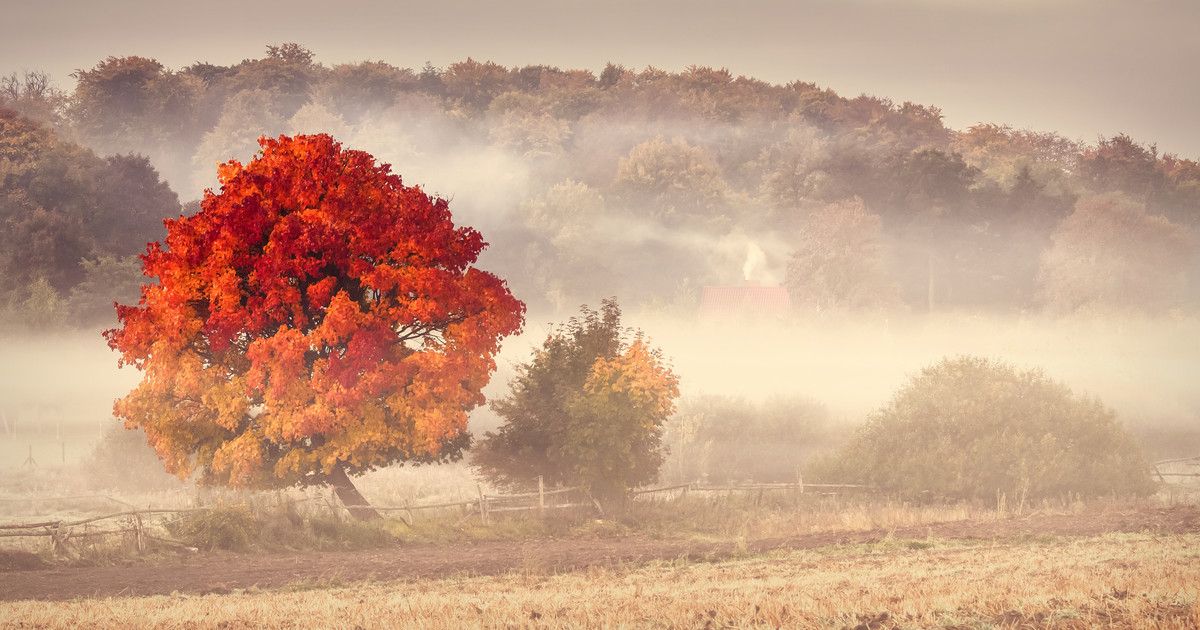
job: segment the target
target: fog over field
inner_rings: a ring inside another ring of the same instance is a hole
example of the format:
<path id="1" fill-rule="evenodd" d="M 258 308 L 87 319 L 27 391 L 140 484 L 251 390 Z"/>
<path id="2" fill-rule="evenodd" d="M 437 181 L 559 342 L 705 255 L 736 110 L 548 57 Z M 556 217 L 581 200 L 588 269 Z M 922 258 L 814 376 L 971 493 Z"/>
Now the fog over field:
<path id="1" fill-rule="evenodd" d="M 1200 394 L 1193 377 L 1200 372 L 1200 325 L 1193 321 L 1056 322 L 944 317 L 817 323 L 810 325 L 734 325 L 632 313 L 626 318 L 666 352 L 682 381 L 683 398 L 711 393 L 760 401 L 779 396 L 807 398 L 827 406 L 834 422 L 852 426 L 884 404 L 909 376 L 944 357 L 966 354 L 1002 359 L 1024 369 L 1039 368 L 1079 393 L 1100 397 L 1139 435 L 1157 430 L 1184 431 L 1188 442 L 1174 446 L 1196 448 L 1195 422 L 1200 410 Z M 132 368 L 116 369 L 116 356 L 96 333 L 79 332 L 50 337 L 5 339 L 5 362 L 0 368 L 0 400 L 5 401 L 5 432 L 0 438 L 0 462 L 7 466 L 21 466 L 33 444 L 38 465 L 58 465 L 65 449 L 67 463 L 78 463 L 99 440 L 102 424 L 111 422 L 111 402 L 135 387 L 142 375 Z M 489 398 L 504 394 L 515 363 L 524 362 L 557 320 L 531 312 L 524 335 L 506 340 L 497 371 L 487 391 Z M 495 428 L 498 421 L 486 407 L 472 413 L 471 427 L 476 434 Z"/>
<path id="2" fill-rule="evenodd" d="M 1156 0 L 1146 12 L 1076 1 L 991 3 L 988 7 L 925 0 L 900 3 L 756 3 L 749 15 L 655 5 L 631 28 L 676 33 L 656 43 L 602 45 L 594 32 L 578 33 L 588 52 L 563 52 L 571 16 L 613 25 L 615 16 L 530 2 L 546 28 L 523 26 L 546 50 L 497 39 L 474 14 L 442 41 L 430 42 L 430 27 L 373 48 L 307 29 L 284 30 L 253 7 L 215 45 L 183 28 L 176 45 L 148 35 L 143 48 L 110 39 L 117 26 L 51 55 L 33 43 L 17 58 L 12 39 L 0 44 L 4 187 L 0 200 L 0 467 L 82 461 L 111 419 L 112 403 L 140 382 L 141 373 L 118 364 L 99 331 L 116 324 L 110 304 L 137 300 L 137 253 L 163 236 L 162 219 L 197 213 L 206 188 L 217 191 L 217 164 L 256 157 L 259 137 L 327 133 L 348 149 L 367 151 L 410 184 L 448 200 L 456 225 L 475 227 L 490 244 L 476 265 L 499 276 L 528 307 L 523 335 L 506 338 L 487 397 L 502 397 L 518 364 L 579 309 L 616 297 L 627 325 L 643 330 L 680 376 L 682 400 L 721 395 L 757 403 L 783 397 L 812 400 L 840 427 L 857 427 L 914 374 L 945 357 L 976 355 L 1036 370 L 1108 405 L 1156 450 L 1199 449 L 1200 375 L 1200 141 L 1186 104 L 1196 96 L 1180 60 L 1195 57 L 1196 40 L 1179 32 L 1196 12 L 1190 3 Z M 705 289 L 786 288 L 790 310 L 713 315 Z M 410 17 L 373 5 L 378 24 L 443 15 L 429 8 L 409 7 Z M 500 420 L 485 405 L 470 416 L 477 437 Z M 44 26 L 43 9 L 19 7 L 14 15 Z M 265 29 L 251 49 L 242 40 L 246 23 Z M 493 48 L 468 47 L 465 32 L 483 37 Z"/>

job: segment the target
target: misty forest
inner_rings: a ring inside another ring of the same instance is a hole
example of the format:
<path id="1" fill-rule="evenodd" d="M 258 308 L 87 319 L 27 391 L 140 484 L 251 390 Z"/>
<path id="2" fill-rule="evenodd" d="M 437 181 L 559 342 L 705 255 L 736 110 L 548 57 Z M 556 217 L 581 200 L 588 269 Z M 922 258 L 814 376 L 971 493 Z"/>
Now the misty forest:
<path id="1" fill-rule="evenodd" d="M 1200 446 L 1194 426 L 1200 399 L 1189 382 L 1195 367 L 1200 262 L 1194 233 L 1200 222 L 1200 164 L 1122 134 L 1089 142 L 985 121 L 961 131 L 946 128 L 938 108 L 868 95 L 848 97 L 803 81 L 778 86 L 704 66 L 673 72 L 608 65 L 600 73 L 543 66 L 512 68 L 470 59 L 446 67 L 400 68 L 378 60 L 326 67 L 303 45 L 267 45 L 265 56 L 228 67 L 199 63 L 174 71 L 146 57 L 110 57 L 74 74 L 71 92 L 43 73 L 29 70 L 0 78 L 0 310 L 5 348 L 4 423 L 7 465 L 32 456 L 18 430 L 62 438 L 64 423 L 98 440 L 104 406 L 136 377 L 116 375 L 114 355 L 98 349 L 101 330 L 117 323 L 113 303 L 136 305 L 145 279 L 138 256 L 166 236 L 164 221 L 197 214 L 205 190 L 220 192 L 217 164 L 262 156 L 259 138 L 325 133 L 349 149 L 367 151 L 410 185 L 449 201 L 456 223 L 477 229 L 487 243 L 478 265 L 499 277 L 526 307 L 526 335 L 509 341 L 487 398 L 498 398 L 527 350 L 579 312 L 611 298 L 675 367 L 683 394 L 671 422 L 659 423 L 668 458 L 660 473 L 671 480 L 792 480 L 801 465 L 844 444 L 870 413 L 874 425 L 905 379 L 954 359 L 982 361 L 1005 373 L 1024 369 L 1111 406 L 1154 457 L 1184 455 Z M 476 409 L 471 421 L 477 441 L 503 421 L 495 406 Z M 75 381 L 100 404 L 75 404 L 63 385 Z"/>
<path id="2" fill-rule="evenodd" d="M 880 528 L 919 539 L 897 554 L 935 548 L 933 522 L 1084 511 L 1091 500 L 1174 501 L 1200 449 L 1200 163 L 1123 134 L 1084 140 L 992 121 L 950 130 L 936 104 L 896 103 L 881 95 L 841 95 L 812 83 L 773 84 L 709 67 L 582 70 L 476 61 L 408 69 L 380 61 L 326 65 L 304 45 L 285 42 L 230 67 L 201 62 L 176 70 L 144 56 L 108 57 L 65 78 L 30 70 L 0 76 L 0 458 L 5 496 L 103 495 L 141 503 L 212 507 L 165 522 L 154 540 L 139 516 L 127 535 L 136 549 L 311 550 L 521 537 L 726 541 L 730 548 L 662 548 L 660 559 L 770 552 L 748 540 Z M 1069 601 L 1094 601 L 1090 593 L 1065 593 L 1017 613 L 942 600 L 917 606 L 967 610 L 1002 627 L 1041 627 Z M 828 627 L 893 627 L 922 618 L 893 601 L 825 612 Z M 58 520 L 10 536 L 49 536 L 49 557 L 104 564 L 114 552 L 72 539 Z M 729 627 L 790 625 L 764 619 L 774 604 L 728 599 L 700 621 L 731 619 L 753 605 L 753 621 L 728 621 Z M 489 492 L 534 498 L 541 520 L 489 514 Z M 612 560 L 600 556 L 524 562 L 525 577 Z M 59 505 L 33 498 L 0 506 L 13 520 Z M 1185 627 L 1196 606 L 1159 598 L 1152 604 Z M 491 621 L 510 625 L 552 614 L 528 605 Z M 442 603 L 449 628 L 489 622 L 454 617 L 472 606 Z M 545 519 L 550 494 L 585 516 Z M 444 516 L 413 515 L 421 501 L 468 510 Z M 21 586 L 4 575 L 19 556 L 0 554 L 0 593 Z M 1194 527 L 1175 517 L 1176 533 L 1194 537 Z M 1147 508 L 1138 518 L 1174 519 Z M 617 623 L 584 616 L 582 626 Z"/>
<path id="3" fill-rule="evenodd" d="M 384 586 L 351 587 L 356 604 L 339 600 L 345 582 L 429 579 L 414 627 L 622 627 L 665 618 L 686 627 L 1061 627 L 1059 620 L 1133 628 L 1144 614 L 1181 629 L 1196 621 L 1195 576 L 1195 464 L 1200 462 L 1200 163 L 1123 134 L 1086 140 L 989 121 L 951 130 L 936 105 L 845 95 L 802 80 L 779 86 L 711 67 L 581 70 L 474 60 L 404 69 L 382 60 L 326 65 L 304 45 L 285 42 L 230 67 L 201 62 L 175 70 L 145 56 L 107 57 L 64 78 L 31 69 L 0 76 L 0 522 L 0 625 L 172 625 L 191 603 L 149 613 L 135 596 L 191 593 L 245 596 L 271 613 L 221 606 L 201 613 L 239 628 L 303 617 L 326 627 L 380 627 L 380 610 L 398 606 Z M 259 553 L 260 572 L 177 566 L 195 552 Z M 133 562 L 154 557 L 137 584 L 91 577 L 83 567 Z M 275 554 L 319 551 L 388 553 L 388 559 L 307 555 L 283 568 Z M 32 600 L 121 596 L 101 611 L 84 598 L 71 610 Z M 320 603 L 296 613 L 285 589 L 298 584 Z M 872 584 L 835 599 L 826 579 Z M 75 567 L 38 582 L 18 574 L 53 566 Z M 687 563 L 733 557 L 744 563 L 707 568 Z M 486 595 L 515 578 L 517 597 Z M 599 611 L 578 601 L 625 602 Z"/>

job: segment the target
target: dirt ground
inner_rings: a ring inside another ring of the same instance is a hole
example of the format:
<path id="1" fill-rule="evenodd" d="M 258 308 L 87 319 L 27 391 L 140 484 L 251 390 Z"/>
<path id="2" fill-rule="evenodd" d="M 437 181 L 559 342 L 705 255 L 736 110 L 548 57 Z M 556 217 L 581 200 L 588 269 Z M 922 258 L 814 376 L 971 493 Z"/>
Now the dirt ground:
<path id="1" fill-rule="evenodd" d="M 337 582 L 410 580 L 529 571 L 552 574 L 585 568 L 687 558 L 694 561 L 712 560 L 747 551 L 755 553 L 877 542 L 890 536 L 897 539 L 1006 540 L 1046 535 L 1087 537 L 1120 532 L 1181 533 L 1200 532 L 1200 505 L 1183 505 L 1166 508 L 1095 508 L 1080 514 L 1034 514 L 1007 519 L 959 521 L 891 530 L 819 533 L 747 542 L 741 551 L 732 543 L 658 540 L 639 538 L 503 541 L 455 545 L 412 545 L 366 551 L 265 554 L 188 553 L 121 566 L 87 567 L 45 567 L 33 556 L 0 552 L 0 601 L 144 596 L 176 592 L 191 594 L 225 593 L 244 588 L 276 588 L 298 583 L 315 584 Z"/>

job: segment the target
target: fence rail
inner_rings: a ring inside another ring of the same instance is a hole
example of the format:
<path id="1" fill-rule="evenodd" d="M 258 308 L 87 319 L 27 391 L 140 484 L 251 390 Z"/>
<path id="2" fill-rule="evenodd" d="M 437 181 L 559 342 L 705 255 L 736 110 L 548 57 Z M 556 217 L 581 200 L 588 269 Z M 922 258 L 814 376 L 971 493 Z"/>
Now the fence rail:
<path id="1" fill-rule="evenodd" d="M 492 513 L 573 509 L 593 509 L 603 514 L 601 504 L 582 487 L 546 489 L 540 477 L 537 491 L 505 494 L 486 494 L 481 485 L 477 486 L 477 498 L 457 501 L 421 504 L 352 506 L 342 504 L 331 495 L 323 498 L 331 509 L 337 511 L 366 508 L 385 513 L 396 513 L 407 525 L 412 526 L 417 512 L 424 510 L 466 508 L 466 513 L 458 523 L 478 515 L 486 525 Z M 79 538 L 130 533 L 135 534 L 139 551 L 143 550 L 146 539 L 186 546 L 185 542 L 148 533 L 149 523 L 143 522 L 143 517 L 167 514 L 173 515 L 209 511 L 216 505 L 190 508 L 155 508 L 133 509 L 70 520 L 45 517 L 31 522 L 0 524 L 0 538 L 33 537 L 49 537 L 56 552 L 70 553 L 68 542 L 71 538 Z M 876 491 L 874 486 L 854 484 L 812 484 L 799 480 L 794 483 L 770 483 L 723 485 L 712 485 L 689 483 L 634 490 L 631 494 L 633 499 L 667 493 L 686 496 L 690 493 L 761 493 L 769 491 L 789 491 L 801 494 L 814 490 L 824 494 L 846 490 L 859 491 Z M 1162 461 L 1153 464 L 1153 472 L 1164 482 L 1166 477 L 1197 478 L 1200 472 L 1167 472 L 1160 470 L 1160 466 L 1189 463 L 1200 467 L 1200 456 Z M 120 499 L 103 495 L 84 495 L 63 497 L 0 497 L 3 502 L 26 501 L 57 501 L 91 499 L 102 499 L 133 507 Z M 127 526 L 114 529 L 94 529 L 86 528 L 96 522 L 129 518 Z M 323 497 L 309 497 L 292 502 L 319 500 Z M 73 532 L 77 527 L 85 527 L 83 532 Z"/>
<path id="2" fill-rule="evenodd" d="M 1196 472 L 1165 472 L 1160 469 L 1160 466 L 1175 464 L 1182 464 L 1186 463 L 1195 466 L 1200 466 L 1200 456 L 1195 457 L 1179 458 L 1156 462 L 1152 465 L 1154 473 L 1158 478 L 1160 482 L 1166 483 L 1166 477 L 1180 477 L 1191 478 L 1200 477 L 1200 473 Z"/>
<path id="3" fill-rule="evenodd" d="M 424 510 L 466 508 L 467 512 L 460 523 L 478 514 L 486 525 L 493 513 L 574 509 L 594 509 L 603 513 L 600 503 L 581 487 L 547 489 L 539 477 L 538 490 L 533 492 L 498 494 L 484 493 L 481 485 L 477 487 L 477 499 L 423 504 L 351 506 L 326 498 L 330 508 L 338 511 L 370 507 L 378 512 L 395 513 L 410 527 L 415 520 L 415 513 Z M 203 506 L 191 508 L 148 508 L 127 510 L 71 520 L 44 517 L 30 522 L 0 524 L 0 538 L 31 537 L 50 537 L 56 551 L 69 552 L 69 539 L 132 533 L 136 535 L 139 550 L 144 549 L 145 540 L 156 540 L 187 546 L 185 542 L 148 533 L 149 523 L 143 522 L 143 518 L 166 514 L 173 515 L 208 511 L 217 506 Z M 675 491 L 684 496 L 689 492 L 712 493 L 762 492 L 768 490 L 789 490 L 803 493 L 807 489 L 872 489 L 868 486 L 852 485 L 792 483 L 788 484 L 752 484 L 713 486 L 691 483 L 636 490 L 631 493 L 634 498 Z M 40 501 L 84 499 L 107 499 L 126 506 L 130 504 L 102 494 L 70 497 L 1 498 L 6 501 Z M 117 519 L 129 519 L 127 526 L 77 532 L 74 528 Z M 308 498 L 295 500 L 300 502 L 320 499 Z"/>

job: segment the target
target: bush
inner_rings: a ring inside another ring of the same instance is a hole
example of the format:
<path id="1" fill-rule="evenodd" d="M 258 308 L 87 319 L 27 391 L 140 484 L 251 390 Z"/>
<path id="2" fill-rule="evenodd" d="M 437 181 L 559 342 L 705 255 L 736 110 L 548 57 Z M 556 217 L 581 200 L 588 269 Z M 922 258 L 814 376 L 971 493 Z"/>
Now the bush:
<path id="1" fill-rule="evenodd" d="M 196 547 L 209 550 L 219 549 L 239 552 L 248 551 L 257 537 L 260 525 L 244 502 L 236 504 L 219 504 L 207 510 L 187 513 L 181 518 L 167 524 L 168 531 L 174 536 Z"/>
<path id="2" fill-rule="evenodd" d="M 125 428 L 123 423 L 115 419 L 104 426 L 101 438 L 84 464 L 88 474 L 88 485 L 95 489 L 133 491 L 153 491 L 183 488 L 183 483 L 175 476 L 165 472 L 163 465 L 154 449 L 148 444 L 147 437 L 140 428 L 131 430 Z"/>
<path id="3" fill-rule="evenodd" d="M 663 472 L 664 480 L 671 482 L 689 482 L 703 479 L 715 484 L 745 481 L 766 482 L 795 482 L 802 465 L 815 453 L 828 448 L 835 439 L 826 408 L 817 402 L 799 398 L 774 398 L 761 405 L 741 399 L 719 396 L 700 396 L 683 401 L 678 412 L 667 422 L 665 442 L 670 450 Z"/>
<path id="4" fill-rule="evenodd" d="M 1060 498 L 1073 493 L 1087 498 L 1102 495 L 1148 495 L 1155 490 L 1144 454 L 1130 435 L 1117 421 L 1114 412 L 1095 399 L 1075 397 L 1065 385 L 1047 379 L 1040 370 L 1021 372 L 1006 364 L 970 356 L 946 359 L 914 376 L 886 405 L 869 416 L 867 422 L 841 452 L 814 465 L 809 474 L 825 480 L 873 484 L 908 497 L 930 496 L 954 499 L 992 499 L 1001 491 L 1014 500 Z"/>

